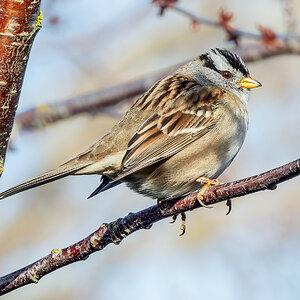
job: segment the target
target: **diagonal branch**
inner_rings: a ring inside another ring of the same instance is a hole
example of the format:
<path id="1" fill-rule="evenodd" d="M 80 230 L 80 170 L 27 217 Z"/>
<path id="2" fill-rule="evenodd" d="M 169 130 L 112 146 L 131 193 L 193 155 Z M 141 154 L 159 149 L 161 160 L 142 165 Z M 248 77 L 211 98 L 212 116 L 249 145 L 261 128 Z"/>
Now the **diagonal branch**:
<path id="1" fill-rule="evenodd" d="M 32 108 L 24 111 L 16 116 L 16 131 L 31 130 L 43 128 L 51 124 L 61 120 L 67 119 L 76 115 L 84 113 L 94 114 L 103 111 L 107 112 L 107 109 L 111 109 L 121 102 L 130 101 L 146 91 L 157 81 L 170 74 L 185 62 L 183 62 L 175 66 L 172 66 L 165 70 L 152 74 L 146 76 L 140 79 L 130 82 L 121 84 L 92 93 L 77 97 Z M 252 62 L 279 55 L 289 54 L 300 55 L 300 44 L 292 44 L 286 43 L 279 48 L 273 49 L 269 49 L 260 45 L 237 48 L 236 52 L 242 57 L 245 62 Z"/>
<path id="2" fill-rule="evenodd" d="M 173 66 L 173 67 L 155 74 L 151 74 L 140 79 L 130 82 L 121 84 L 100 90 L 96 92 L 73 98 L 36 107 L 26 110 L 16 116 L 16 125 L 18 131 L 25 130 L 39 129 L 40 128 L 64 119 L 67 119 L 76 115 L 84 113 L 94 114 L 103 110 L 108 107 L 113 106 L 119 103 L 133 98 L 143 93 L 151 87 L 153 83 L 168 75 L 178 67 Z"/>
<path id="3" fill-rule="evenodd" d="M 197 208 L 201 206 L 197 200 L 197 192 L 194 192 L 187 196 L 170 205 L 162 210 L 156 205 L 135 213 L 131 213 L 125 217 L 109 223 L 103 223 L 100 228 L 82 240 L 66 248 L 52 250 L 50 254 L 39 260 L 19 270 L 0 278 L 0 295 L 6 294 L 13 290 L 25 285 L 32 283 L 37 283 L 44 276 L 62 267 L 75 262 L 87 259 L 89 255 L 97 251 L 101 250 L 109 244 L 113 243 L 117 245 L 126 237 L 137 230 L 150 228 L 152 224 L 163 219 L 176 214 Z M 204 197 L 205 204 L 213 204 L 233 198 L 268 189 L 273 191 L 278 184 L 300 175 L 300 158 L 294 161 L 282 166 L 258 175 L 237 181 L 216 186 L 209 187 Z"/>
<path id="4" fill-rule="evenodd" d="M 179 66 L 183 64 L 182 63 L 160 72 L 146 76 L 138 80 L 118 85 L 89 94 L 50 104 L 47 104 L 29 109 L 17 115 L 16 120 L 15 134 L 23 130 L 39 129 L 61 120 L 67 119 L 76 115 L 84 113 L 94 114 L 102 111 L 107 112 L 112 110 L 120 114 L 116 105 L 123 101 L 130 101 L 150 88 L 154 82 L 170 74 Z M 229 13 L 221 10 L 219 16 L 219 20 L 215 21 L 192 13 L 176 4 L 177 0 L 152 0 L 152 2 L 161 8 L 161 14 L 167 9 L 172 9 L 188 17 L 195 23 L 201 23 L 217 27 L 226 31 L 230 40 L 236 41 L 241 37 L 252 38 L 261 42 L 256 46 L 239 47 L 234 50 L 238 52 L 245 62 L 252 62 L 278 55 L 289 54 L 300 54 L 300 36 L 293 34 L 277 34 L 270 29 L 260 26 L 260 32 L 253 33 L 237 29 L 230 23 L 234 13 Z"/>

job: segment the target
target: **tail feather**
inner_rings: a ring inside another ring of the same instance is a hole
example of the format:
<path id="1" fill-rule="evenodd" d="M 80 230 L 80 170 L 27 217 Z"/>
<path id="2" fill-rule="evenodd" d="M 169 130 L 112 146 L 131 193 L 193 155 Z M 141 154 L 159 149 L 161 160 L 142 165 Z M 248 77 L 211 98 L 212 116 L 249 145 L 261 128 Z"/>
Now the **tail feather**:
<path id="1" fill-rule="evenodd" d="M 95 196 L 96 195 L 122 183 L 121 181 L 114 181 L 108 177 L 104 175 L 102 175 L 101 180 L 101 182 L 99 186 L 93 192 L 88 198 L 89 199 Z"/>
<path id="2" fill-rule="evenodd" d="M 41 185 L 54 181 L 67 176 L 75 173 L 79 170 L 85 167 L 86 166 L 77 166 L 69 167 L 69 168 L 64 165 L 62 165 L 62 166 L 40 175 L 25 182 L 11 188 L 1 193 L 0 194 L 0 200 L 18 193 L 38 186 Z"/>

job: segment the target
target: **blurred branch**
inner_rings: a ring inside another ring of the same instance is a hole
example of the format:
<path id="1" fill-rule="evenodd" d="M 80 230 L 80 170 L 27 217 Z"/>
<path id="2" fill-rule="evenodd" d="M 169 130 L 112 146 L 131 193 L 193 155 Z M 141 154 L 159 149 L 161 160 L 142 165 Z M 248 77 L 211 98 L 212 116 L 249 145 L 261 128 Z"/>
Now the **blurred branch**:
<path id="1" fill-rule="evenodd" d="M 261 45 L 255 45 L 244 47 L 240 47 L 236 48 L 234 52 L 235 52 L 241 56 L 245 62 L 249 63 L 251 62 L 255 62 L 270 58 L 275 56 L 286 55 L 300 55 L 300 42 L 298 43 L 288 42 L 290 43 L 282 43 L 280 47 L 273 48 L 271 49 L 267 47 L 265 47 Z"/>
<path id="2" fill-rule="evenodd" d="M 125 100 L 131 99 L 143 93 L 151 87 L 153 83 L 168 75 L 171 72 L 175 70 L 175 66 L 169 69 L 156 74 L 149 75 L 132 82 L 121 84 L 85 95 L 50 104 L 35 107 L 24 111 L 16 116 L 16 122 L 17 130 L 28 130 L 41 128 L 45 126 L 60 120 L 69 118 L 78 114 L 85 113 L 95 114 L 107 107 L 115 105 Z"/>
<path id="3" fill-rule="evenodd" d="M 22 1 L 9 0 L 5 1 L 0 1 L 0 177 L 3 171 L 8 141 L 10 136 L 16 110 L 20 94 L 24 76 L 32 44 L 37 33 L 41 26 L 41 17 L 39 9 L 40 5 L 40 0 L 24 0 Z"/>
<path id="4" fill-rule="evenodd" d="M 170 204 L 167 208 L 161 209 L 156 205 L 135 213 L 131 213 L 124 217 L 110 223 L 104 223 L 94 232 L 82 240 L 64 249 L 55 249 L 47 256 L 19 270 L 0 278 L 0 296 L 20 287 L 32 283 L 37 283 L 43 276 L 71 263 L 87 259 L 89 255 L 104 248 L 111 243 L 118 245 L 125 237 L 138 230 L 143 229 L 149 229 L 153 223 L 174 215 L 190 210 L 201 207 L 200 203 L 197 200 L 197 192 L 194 192 L 189 195 L 177 201 Z M 213 204 L 233 198 L 268 189 L 273 191 L 278 184 L 300 175 L 300 159 L 256 176 L 217 186 L 210 186 L 204 196 L 204 200 L 205 204 Z"/>
<path id="5" fill-rule="evenodd" d="M 191 21 L 193 25 L 198 24 L 204 24 L 222 29 L 226 31 L 228 35 L 228 40 L 232 40 L 238 43 L 239 38 L 248 38 L 258 40 L 264 39 L 264 32 L 251 32 L 235 28 L 231 23 L 234 16 L 234 14 L 230 12 L 227 12 L 223 9 L 220 10 L 219 15 L 219 20 L 217 21 L 197 15 L 177 5 L 178 0 L 153 0 L 152 2 L 160 8 L 159 14 L 162 15 L 166 9 L 171 9 L 183 15 L 188 17 Z M 300 36 L 291 32 L 286 34 L 275 34 L 277 39 L 284 41 L 289 41 L 294 40 L 300 43 Z"/>
<path id="6" fill-rule="evenodd" d="M 130 101 L 146 91 L 157 81 L 170 74 L 185 62 L 182 63 L 157 73 L 149 75 L 135 81 L 118 85 L 89 94 L 50 104 L 43 105 L 26 110 L 21 113 L 17 114 L 15 124 L 15 132 L 26 130 L 40 129 L 57 121 L 63 120 L 74 116 L 78 114 L 85 113 L 94 114 L 102 111 L 106 111 L 114 109 L 119 102 Z M 245 62 L 252 62 L 262 60 L 274 56 L 286 54 L 300 54 L 300 44 L 285 43 L 278 48 L 270 49 L 261 45 L 242 47 L 238 47 L 235 51 L 242 57 Z"/>
<path id="7" fill-rule="evenodd" d="M 150 75 L 138 80 L 118 85 L 89 94 L 50 104 L 47 104 L 29 109 L 17 115 L 14 130 L 14 135 L 23 130 L 27 130 L 40 129 L 58 121 L 66 119 L 82 113 L 94 114 L 102 111 L 119 115 L 123 113 L 117 105 L 121 102 L 130 102 L 136 97 L 148 90 L 152 85 L 155 82 L 175 71 L 182 63 L 166 70 Z M 166 9 L 172 9 L 190 18 L 193 24 L 205 24 L 223 29 L 227 32 L 229 40 L 233 40 L 237 45 L 239 39 L 242 37 L 252 38 L 260 41 L 258 45 L 243 47 L 238 47 L 234 50 L 241 56 L 245 62 L 253 62 L 277 55 L 288 54 L 300 54 L 300 37 L 294 34 L 277 34 L 273 31 L 263 26 L 258 26 L 259 32 L 253 33 L 237 29 L 231 24 L 233 13 L 226 12 L 222 9 L 219 14 L 219 21 L 214 21 L 194 14 L 180 7 L 176 4 L 179 0 L 153 0 L 153 3 L 160 7 L 160 14 L 163 14 Z"/>

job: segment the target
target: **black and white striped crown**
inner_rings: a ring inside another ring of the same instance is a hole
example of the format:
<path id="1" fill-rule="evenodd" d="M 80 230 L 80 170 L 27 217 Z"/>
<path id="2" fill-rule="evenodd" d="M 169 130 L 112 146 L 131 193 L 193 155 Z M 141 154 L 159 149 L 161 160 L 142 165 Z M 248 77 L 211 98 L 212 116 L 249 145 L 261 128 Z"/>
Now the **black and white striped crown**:
<path id="1" fill-rule="evenodd" d="M 233 53 L 226 49 L 214 48 L 216 49 L 211 49 L 210 52 L 200 55 L 200 59 L 205 61 L 205 66 L 210 68 L 219 72 L 224 70 L 219 70 L 211 56 L 212 53 L 217 55 L 221 55 L 225 58 L 229 65 L 231 65 L 234 69 L 238 70 L 245 76 L 249 75 L 249 71 L 242 59 L 236 54 Z"/>

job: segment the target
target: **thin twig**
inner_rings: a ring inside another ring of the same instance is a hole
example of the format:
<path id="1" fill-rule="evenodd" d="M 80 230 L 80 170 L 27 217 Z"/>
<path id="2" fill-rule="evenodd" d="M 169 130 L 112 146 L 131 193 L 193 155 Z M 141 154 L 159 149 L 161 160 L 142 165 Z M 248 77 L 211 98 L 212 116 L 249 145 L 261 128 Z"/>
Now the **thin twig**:
<path id="1" fill-rule="evenodd" d="M 212 20 L 195 14 L 175 4 L 173 4 L 168 8 L 172 9 L 177 12 L 188 17 L 189 18 L 193 21 L 195 21 L 200 24 L 204 24 L 215 27 L 222 28 L 224 29 L 224 26 L 218 21 Z M 231 34 L 240 37 L 254 39 L 258 40 L 262 39 L 263 35 L 263 34 L 258 32 L 256 33 L 234 28 L 233 27 Z M 291 40 L 300 41 L 300 36 L 295 34 L 296 33 L 287 33 L 285 34 L 277 33 L 276 36 L 283 41 L 289 41 Z"/>
<path id="2" fill-rule="evenodd" d="M 126 237 L 137 230 L 150 228 L 152 224 L 163 219 L 185 211 L 201 207 L 200 203 L 196 200 L 197 192 L 194 192 L 174 203 L 170 204 L 167 208 L 161 209 L 156 205 L 135 213 L 131 213 L 125 217 L 109 223 L 103 223 L 100 228 L 82 240 L 66 248 L 52 250 L 50 254 L 39 260 L 19 270 L 0 278 L 0 296 L 20 287 L 32 283 L 37 283 L 44 276 L 62 267 L 78 261 L 87 259 L 89 255 L 97 251 L 101 250 L 109 244 L 113 243 L 117 245 Z M 217 186 L 209 187 L 204 197 L 205 204 L 213 204 L 230 199 L 252 193 L 268 189 L 273 191 L 278 184 L 300 175 L 300 158 L 294 161 L 282 166 L 261 174 L 241 180 Z"/>

